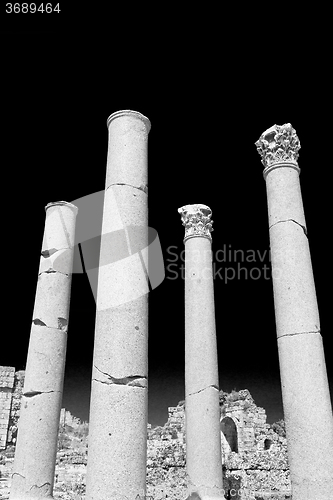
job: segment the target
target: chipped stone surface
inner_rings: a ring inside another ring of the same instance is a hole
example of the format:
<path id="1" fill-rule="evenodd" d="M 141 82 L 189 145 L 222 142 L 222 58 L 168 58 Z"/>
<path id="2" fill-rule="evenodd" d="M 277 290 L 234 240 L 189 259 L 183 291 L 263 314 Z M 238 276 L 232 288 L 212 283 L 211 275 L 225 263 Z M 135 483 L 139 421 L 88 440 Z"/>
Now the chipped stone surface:
<path id="1" fill-rule="evenodd" d="M 68 276 L 59 272 L 43 273 L 39 275 L 38 280 L 33 317 L 33 321 L 37 319 L 50 328 L 58 328 L 59 324 L 58 318 L 64 318 L 68 320 L 68 316 L 69 312 L 68 305 L 70 298 L 70 292 L 71 276 Z"/>
<path id="2" fill-rule="evenodd" d="M 256 497 L 284 500 L 290 497 L 290 484 L 286 438 L 272 429 L 276 428 L 266 423 L 266 411 L 256 405 L 248 390 L 226 393 L 220 390 L 221 423 L 227 418 L 233 419 L 237 426 L 236 436 L 238 452 L 232 451 L 229 444 L 233 445 L 232 437 L 227 433 L 228 442 L 223 433 L 227 430 L 221 425 L 221 443 L 223 462 L 223 486 L 226 497 L 237 498 L 244 500 L 252 500 Z M 178 500 L 186 498 L 188 480 L 186 469 L 185 410 L 183 401 L 175 407 L 169 407 L 167 421 L 163 427 L 153 427 L 148 423 L 147 472 L 147 500 L 166 499 Z M 58 500 L 78 500 L 85 493 L 86 463 L 86 443 L 73 438 L 69 448 L 58 451 L 55 474 L 54 498 Z M 12 467 L 11 458 L 2 464 L 0 456 L 0 474 L 3 479 L 0 486 L 4 499 L 9 488 Z M 75 433 L 81 422 L 62 408 L 60 422 L 61 426 L 70 426 Z"/>
<path id="3" fill-rule="evenodd" d="M 73 255 L 72 257 L 72 248 L 65 248 L 53 252 L 53 253 L 46 251 L 41 254 L 39 272 L 39 274 L 44 273 L 51 273 L 58 272 L 67 275 L 71 273 Z"/>
<path id="4" fill-rule="evenodd" d="M 39 273 L 29 344 L 19 422 L 10 499 L 15 500 L 50 497 L 52 493 L 57 446 L 58 431 L 64 375 L 70 295 L 71 275 L 56 271 Z M 56 254 L 51 249 L 67 248 L 73 256 L 73 246 L 77 208 L 65 202 L 58 202 L 47 205 L 45 227 L 42 251 L 47 256 Z M 67 263 L 72 262 L 72 257 Z M 71 270 L 67 265 L 67 271 Z"/>
<path id="5" fill-rule="evenodd" d="M 21 411 L 19 422 L 19 428 L 17 444 L 16 448 L 11 490 L 11 499 L 29 498 L 30 490 L 35 486 L 39 487 L 40 494 L 35 493 L 36 498 L 44 498 L 44 488 L 40 487 L 48 483 L 48 495 L 52 493 L 58 434 L 59 418 L 61 402 L 58 392 L 51 392 L 47 393 L 37 393 L 26 396 L 22 396 Z"/>

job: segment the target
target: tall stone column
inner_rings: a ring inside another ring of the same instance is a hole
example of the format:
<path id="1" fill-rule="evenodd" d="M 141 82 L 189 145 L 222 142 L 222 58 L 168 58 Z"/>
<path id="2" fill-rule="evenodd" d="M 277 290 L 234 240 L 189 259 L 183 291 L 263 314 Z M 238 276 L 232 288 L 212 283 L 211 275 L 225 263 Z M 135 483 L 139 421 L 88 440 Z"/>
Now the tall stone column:
<path id="1" fill-rule="evenodd" d="M 333 496 L 333 418 L 319 319 L 318 309 L 299 179 L 300 169 L 297 162 L 300 143 L 295 131 L 289 123 L 281 126 L 276 125 L 265 131 L 256 143 L 259 152 L 262 157 L 267 192 L 275 314 L 284 412 L 288 445 L 288 451 L 292 488 L 293 500 L 327 500 Z"/>
<path id="2" fill-rule="evenodd" d="M 124 110 L 112 114 L 108 120 L 109 140 L 99 268 L 98 273 L 97 303 L 89 427 L 89 441 L 86 500 L 132 500 L 145 497 L 146 491 L 147 424 L 148 406 L 148 306 L 147 253 L 148 237 L 147 214 L 147 150 L 150 121 L 137 111 Z"/>
<path id="3" fill-rule="evenodd" d="M 10 496 L 10 500 L 39 499 L 47 499 L 52 498 L 60 416 L 62 400 L 68 325 L 73 254 L 77 208 L 69 203 L 61 201 L 46 205 L 46 218 L 33 316 L 22 397 Z"/>
<path id="4" fill-rule="evenodd" d="M 197 493 L 200 498 L 223 498 L 221 445 L 218 366 L 212 267 L 211 236 L 212 225 L 210 208 L 201 204 L 183 206 L 179 210 L 185 230 L 184 242 L 185 246 L 185 416 L 186 438 L 186 458 L 189 487 L 189 494 Z"/>

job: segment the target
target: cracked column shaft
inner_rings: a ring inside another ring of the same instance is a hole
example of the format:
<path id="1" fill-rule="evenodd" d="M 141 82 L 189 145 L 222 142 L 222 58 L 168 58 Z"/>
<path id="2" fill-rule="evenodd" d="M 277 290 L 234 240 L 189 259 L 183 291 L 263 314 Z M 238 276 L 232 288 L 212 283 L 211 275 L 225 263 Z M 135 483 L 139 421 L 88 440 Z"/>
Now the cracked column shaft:
<path id="1" fill-rule="evenodd" d="M 295 131 L 289 123 L 281 126 L 276 125 L 264 132 L 256 144 L 265 167 L 264 176 L 266 180 L 275 312 L 283 403 L 287 437 L 293 500 L 326 500 L 332 496 L 333 488 L 333 419 L 322 339 L 320 332 L 319 316 L 304 213 L 299 179 L 298 154 L 300 144 Z"/>
<path id="2" fill-rule="evenodd" d="M 208 495 L 223 499 L 222 465 L 221 450 L 218 362 L 215 322 L 213 279 L 212 272 L 211 233 L 212 229 L 211 212 L 210 208 L 204 205 L 187 205 L 179 208 L 185 230 L 185 391 L 186 460 L 186 464 L 189 483 L 188 494 L 195 492 L 201 496 Z"/>
<path id="3" fill-rule="evenodd" d="M 148 403 L 148 299 L 149 287 L 147 277 L 148 216 L 147 207 L 147 155 L 149 120 L 138 112 L 125 110 L 113 114 L 108 118 L 109 141 L 100 256 L 98 276 L 97 302 L 89 428 L 89 449 L 88 454 L 86 500 L 97 500 L 144 497 L 146 493 L 146 470 Z M 110 234 L 112 234 L 112 248 L 110 248 Z M 128 258 L 123 258 L 125 248 Z"/>
<path id="4" fill-rule="evenodd" d="M 46 218 L 33 316 L 28 352 L 18 428 L 18 432 L 10 496 L 10 500 L 39 499 L 52 498 L 57 447 L 59 423 L 62 398 L 66 351 L 73 253 L 77 208 L 71 204 L 63 201 L 47 204 L 46 209 Z"/>

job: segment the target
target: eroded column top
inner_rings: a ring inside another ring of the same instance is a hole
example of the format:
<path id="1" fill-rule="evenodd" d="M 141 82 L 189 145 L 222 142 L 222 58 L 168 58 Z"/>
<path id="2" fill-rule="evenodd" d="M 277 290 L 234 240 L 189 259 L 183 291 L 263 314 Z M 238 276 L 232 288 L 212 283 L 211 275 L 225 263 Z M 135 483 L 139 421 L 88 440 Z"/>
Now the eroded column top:
<path id="1" fill-rule="evenodd" d="M 295 130 L 290 123 L 282 125 L 275 125 L 263 132 L 259 139 L 255 144 L 259 153 L 261 156 L 261 161 L 265 168 L 263 174 L 265 179 L 268 173 L 275 168 L 286 166 L 294 168 L 300 173 L 300 169 L 297 161 L 299 156 L 298 152 L 300 148 L 300 142 Z"/>
<path id="2" fill-rule="evenodd" d="M 151 126 L 150 120 L 145 116 L 139 112 L 131 110 L 121 110 L 116 112 L 115 112 L 110 115 L 107 120 L 107 126 L 108 128 L 111 122 L 111 121 L 117 118 L 124 116 L 129 116 L 141 119 L 144 123 L 146 127 L 147 133 L 149 133 Z"/>
<path id="3" fill-rule="evenodd" d="M 78 210 L 77 206 L 71 203 L 64 201 L 55 201 L 57 202 L 52 202 L 48 203 L 45 207 L 45 211 L 50 208 L 54 206 L 60 205 L 64 205 L 70 208 L 76 213 L 78 212 Z"/>
<path id="4" fill-rule="evenodd" d="M 212 241 L 211 233 L 213 230 L 212 225 L 213 221 L 211 219 L 212 213 L 211 209 L 207 206 L 202 204 L 193 204 L 191 205 L 186 205 L 178 209 L 178 211 L 181 215 L 182 224 L 185 226 L 185 231 L 184 244 L 187 239 L 194 237 L 203 237 L 207 238 Z"/>

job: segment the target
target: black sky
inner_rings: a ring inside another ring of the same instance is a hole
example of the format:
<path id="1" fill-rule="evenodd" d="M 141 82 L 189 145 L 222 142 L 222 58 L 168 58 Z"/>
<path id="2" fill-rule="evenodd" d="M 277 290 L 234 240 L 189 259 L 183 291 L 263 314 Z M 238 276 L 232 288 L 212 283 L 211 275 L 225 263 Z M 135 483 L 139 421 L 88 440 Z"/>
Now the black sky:
<path id="1" fill-rule="evenodd" d="M 268 252 L 269 246 L 266 194 L 260 159 L 254 144 L 264 130 L 275 124 L 292 123 L 301 141 L 300 159 L 301 184 L 320 313 L 331 391 L 333 386 L 332 342 L 330 332 L 331 292 L 328 286 L 331 275 L 329 152 L 325 142 L 330 135 L 327 93 L 324 88 L 311 86 L 307 79 L 297 81 L 282 73 L 265 75 L 252 61 L 194 59 L 194 65 L 163 52 L 158 61 L 151 50 L 147 55 L 151 72 L 132 64 L 127 52 L 124 68 L 112 58 L 118 47 L 87 32 L 73 34 L 56 32 L 50 33 L 6 33 L 2 38 L 6 50 L 2 66 L 3 180 L 3 246 L 6 252 L 3 280 L 6 298 L 0 356 L 0 364 L 24 369 L 29 338 L 45 216 L 46 203 L 59 200 L 70 201 L 104 189 L 108 141 L 106 118 L 119 109 L 133 109 L 147 115 L 152 125 L 149 137 L 149 225 L 158 231 L 166 266 L 166 279 L 149 295 L 149 422 L 162 425 L 167 417 L 167 408 L 184 398 L 184 281 L 168 269 L 169 247 L 180 254 L 184 232 L 177 209 L 184 204 L 201 203 L 209 205 L 214 214 L 213 250 L 237 250 L 266 256 L 263 262 L 241 262 L 240 251 L 232 262 L 216 262 L 216 267 L 245 268 L 239 278 L 227 282 L 218 275 L 215 280 L 215 301 L 219 359 L 220 387 L 224 390 L 249 388 L 258 406 L 266 408 L 269 423 L 283 417 L 275 329 L 272 281 L 264 278 L 263 265 L 269 266 Z M 94 331 L 95 305 L 86 275 L 76 274 L 73 278 L 63 407 L 87 421 Z M 138 48 L 134 58 L 137 63 L 141 53 Z"/>

